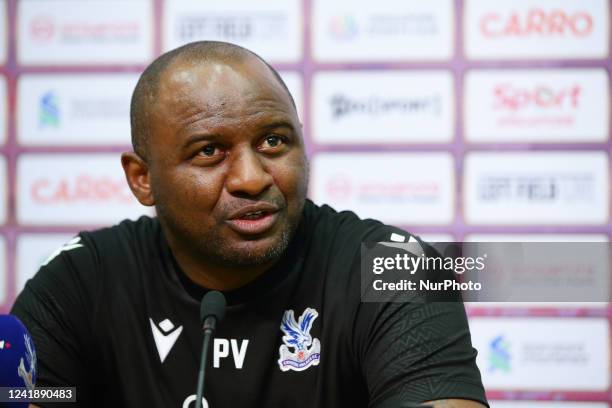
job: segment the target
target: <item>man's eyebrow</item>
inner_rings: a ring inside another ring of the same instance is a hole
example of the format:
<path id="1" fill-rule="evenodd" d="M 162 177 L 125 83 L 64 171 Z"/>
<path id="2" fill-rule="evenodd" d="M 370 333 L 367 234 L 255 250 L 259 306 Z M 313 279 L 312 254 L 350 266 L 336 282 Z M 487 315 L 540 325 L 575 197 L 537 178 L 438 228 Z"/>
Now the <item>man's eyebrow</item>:
<path id="1" fill-rule="evenodd" d="M 283 127 L 288 128 L 292 130 L 295 130 L 295 126 L 293 125 L 291 121 L 285 120 L 278 120 L 270 123 L 266 123 L 261 126 L 260 127 L 261 130 L 269 130 L 277 128 L 281 128 Z"/>
<path id="2" fill-rule="evenodd" d="M 197 133 L 193 135 L 188 137 L 185 141 L 182 146 L 182 148 L 188 148 L 189 146 L 198 142 L 207 141 L 214 141 L 219 140 L 220 136 L 214 133 Z"/>
<path id="3" fill-rule="evenodd" d="M 188 137 L 182 145 L 183 149 L 187 148 L 193 144 L 204 141 L 214 142 L 224 138 L 222 136 L 216 133 L 194 133 L 193 135 Z M 291 121 L 282 119 L 266 123 L 259 126 L 259 131 L 266 131 L 279 128 L 287 128 L 295 132 L 295 127 Z"/>

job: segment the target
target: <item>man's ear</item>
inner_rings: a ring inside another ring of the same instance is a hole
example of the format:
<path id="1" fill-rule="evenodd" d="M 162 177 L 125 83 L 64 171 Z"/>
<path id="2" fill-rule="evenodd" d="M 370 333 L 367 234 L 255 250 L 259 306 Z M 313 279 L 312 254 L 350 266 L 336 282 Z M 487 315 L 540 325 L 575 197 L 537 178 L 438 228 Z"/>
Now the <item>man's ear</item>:
<path id="1" fill-rule="evenodd" d="M 126 152 L 121 155 L 121 161 L 125 174 L 127 182 L 132 192 L 141 204 L 147 206 L 153 206 L 155 203 L 151 188 L 149 170 L 147 163 L 135 152 Z"/>

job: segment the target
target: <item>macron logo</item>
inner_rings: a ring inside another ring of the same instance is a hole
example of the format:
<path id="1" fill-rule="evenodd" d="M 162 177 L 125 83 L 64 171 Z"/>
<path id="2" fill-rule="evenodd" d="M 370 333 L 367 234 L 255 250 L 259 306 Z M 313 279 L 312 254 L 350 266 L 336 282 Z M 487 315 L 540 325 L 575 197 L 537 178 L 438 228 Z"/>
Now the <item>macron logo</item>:
<path id="1" fill-rule="evenodd" d="M 174 325 L 169 319 L 165 319 L 159 323 L 159 327 L 155 324 L 151 318 L 149 318 L 154 340 L 162 364 L 183 330 L 182 325 L 177 328 Z"/>

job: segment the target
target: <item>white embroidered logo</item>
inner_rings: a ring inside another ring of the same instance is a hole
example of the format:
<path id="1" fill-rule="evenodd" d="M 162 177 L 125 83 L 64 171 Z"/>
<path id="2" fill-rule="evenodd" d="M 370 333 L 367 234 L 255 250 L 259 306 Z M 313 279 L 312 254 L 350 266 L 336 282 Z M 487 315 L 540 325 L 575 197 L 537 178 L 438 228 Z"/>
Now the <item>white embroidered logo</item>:
<path id="1" fill-rule="evenodd" d="M 301 371 L 305 370 L 311 366 L 320 364 L 320 341 L 316 338 L 313 339 L 310 333 L 314 320 L 318 317 L 318 313 L 315 309 L 307 308 L 299 318 L 299 322 L 295 320 L 294 311 L 290 310 L 285 311 L 282 319 L 280 328 L 285 334 L 282 339 L 284 344 L 280 346 L 279 351 L 280 356 L 278 363 L 281 370 L 285 372 L 290 370 Z M 293 352 L 289 351 L 289 347 L 294 348 Z"/>
<path id="2" fill-rule="evenodd" d="M 81 237 L 77 236 L 52 253 L 42 264 L 41 266 L 45 266 L 62 252 L 67 251 L 78 248 L 83 247 L 83 245 L 79 242 L 81 241 Z"/>
<path id="3" fill-rule="evenodd" d="M 154 340 L 161 362 L 163 363 L 182 331 L 183 327 L 181 326 L 175 328 L 174 324 L 169 319 L 165 319 L 159 323 L 159 329 L 155 324 L 151 318 L 149 318 Z"/>
<path id="4" fill-rule="evenodd" d="M 36 374 L 36 355 L 32 339 L 27 334 L 23 334 L 26 351 L 26 358 L 29 368 L 26 370 L 24 361 L 23 356 L 20 361 L 17 371 L 20 378 L 21 377 L 24 382 L 25 386 L 28 390 L 34 390 L 34 381 Z"/>

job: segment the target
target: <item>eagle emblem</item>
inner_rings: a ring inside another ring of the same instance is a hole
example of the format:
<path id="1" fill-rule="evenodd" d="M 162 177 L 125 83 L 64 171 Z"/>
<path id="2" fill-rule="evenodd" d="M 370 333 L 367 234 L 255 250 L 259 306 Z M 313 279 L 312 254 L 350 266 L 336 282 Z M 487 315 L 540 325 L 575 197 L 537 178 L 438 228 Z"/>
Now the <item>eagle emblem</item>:
<path id="1" fill-rule="evenodd" d="M 278 361 L 279 366 L 282 371 L 290 371 L 288 370 L 302 371 L 313 365 L 318 365 L 320 361 L 320 341 L 316 338 L 313 339 L 310 333 L 314 320 L 318 317 L 318 313 L 315 309 L 307 308 L 296 322 L 293 310 L 288 310 L 284 312 L 280 327 L 284 335 L 282 338 L 284 344 L 280 346 L 279 351 L 280 357 Z M 291 347 L 294 351 L 289 351 Z"/>
<path id="2" fill-rule="evenodd" d="M 24 334 L 24 341 L 26 352 L 26 357 L 28 364 L 29 368 L 26 370 L 23 357 L 21 359 L 17 370 L 18 376 L 22 378 L 27 389 L 34 389 L 34 385 L 36 373 L 36 355 L 33 343 L 30 337 L 26 334 Z"/>

